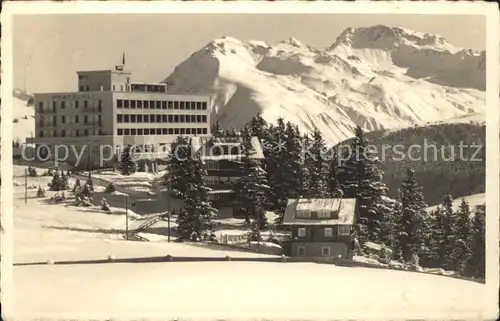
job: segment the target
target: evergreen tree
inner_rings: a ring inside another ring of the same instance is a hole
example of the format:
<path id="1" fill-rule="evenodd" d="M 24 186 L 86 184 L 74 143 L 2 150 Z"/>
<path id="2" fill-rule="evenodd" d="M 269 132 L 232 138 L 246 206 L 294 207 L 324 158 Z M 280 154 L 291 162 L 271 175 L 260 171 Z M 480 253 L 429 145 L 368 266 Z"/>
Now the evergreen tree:
<path id="1" fill-rule="evenodd" d="M 328 173 L 326 159 L 325 159 L 327 148 L 320 132 L 316 129 L 313 134 L 312 144 L 308 150 L 308 158 L 305 164 L 307 168 L 309 181 L 308 186 L 308 190 L 306 193 L 306 197 L 315 198 L 323 198 L 328 196 Z"/>
<path id="2" fill-rule="evenodd" d="M 221 125 L 219 121 L 218 120 L 212 125 L 211 132 L 214 137 L 222 137 L 224 136 L 224 132 Z"/>
<path id="3" fill-rule="evenodd" d="M 75 182 L 75 184 L 72 191 L 74 193 L 77 189 L 77 188 L 81 186 L 81 183 L 79 178 L 77 178 Z"/>
<path id="4" fill-rule="evenodd" d="M 454 225 L 453 231 L 453 235 L 451 248 L 450 259 L 455 267 L 456 271 L 460 272 L 461 274 L 465 273 L 467 264 L 471 255 L 471 250 L 468 243 L 471 227 L 471 213 L 469 205 L 463 197 L 458 210 L 455 215 L 457 220 Z"/>
<path id="5" fill-rule="evenodd" d="M 249 238 L 250 238 L 250 241 L 262 241 L 262 237 L 260 231 L 261 228 L 260 225 L 259 221 L 256 219 L 255 218 L 252 222 L 251 226 L 251 230 Z"/>
<path id="6" fill-rule="evenodd" d="M 441 244 L 439 247 L 439 260 L 443 269 L 448 270 L 455 270 L 457 267 L 452 257 L 453 248 L 456 243 L 454 239 L 454 227 L 456 220 L 457 222 L 456 212 L 453 211 L 453 199 L 451 194 L 446 194 L 443 199 L 441 213 L 442 217 L 436 222 L 442 226 L 437 226 L 438 230 L 443 234 L 439 235 L 436 235 L 433 241 Z"/>
<path id="7" fill-rule="evenodd" d="M 358 210 L 358 223 L 366 225 L 369 239 L 374 242 L 380 241 L 380 234 L 384 217 L 389 210 L 382 197 L 387 195 L 387 187 L 383 182 L 382 173 L 378 168 L 379 161 L 370 148 L 361 128 L 358 126 L 356 129 L 356 136 L 351 146 L 342 146 L 340 152 L 344 161 L 337 169 L 336 178 L 342 189 L 344 197 L 349 198 L 357 198 Z"/>
<path id="8" fill-rule="evenodd" d="M 261 141 L 265 139 L 266 137 L 267 124 L 265 120 L 259 115 L 253 117 L 249 125 L 252 137 L 253 136 L 254 136 L 258 137 Z"/>
<path id="9" fill-rule="evenodd" d="M 399 191 L 401 204 L 400 211 L 400 221 L 396 226 L 398 238 L 398 246 L 401 250 L 405 262 L 410 262 L 414 255 L 421 256 L 427 252 L 427 243 L 429 239 L 429 221 L 426 209 L 428 205 L 424 202 L 422 189 L 417 183 L 412 169 L 408 168 L 406 177 L 401 186 Z"/>
<path id="10" fill-rule="evenodd" d="M 131 148 L 130 144 L 124 148 L 124 149 L 121 155 L 119 167 L 120 171 L 122 175 L 130 175 L 136 172 L 138 168 L 138 167 L 137 163 L 132 154 Z"/>
<path id="11" fill-rule="evenodd" d="M 62 191 L 66 189 L 67 187 L 67 180 L 63 177 L 64 173 L 63 172 L 62 174 L 60 170 L 55 170 L 53 173 L 52 177 L 53 177 L 51 182 L 47 185 L 49 186 L 51 191 Z"/>
<path id="12" fill-rule="evenodd" d="M 189 140 L 187 137 L 179 136 L 171 145 L 169 155 L 166 161 L 166 173 L 163 178 L 165 185 L 169 186 L 171 195 L 180 198 L 184 198 L 187 188 L 188 181 L 187 180 L 187 172 L 188 168 L 186 166 L 187 162 L 191 156 L 191 148 L 189 144 Z"/>
<path id="13" fill-rule="evenodd" d="M 217 213 L 216 209 L 212 207 L 208 199 L 208 193 L 211 189 L 206 186 L 205 180 L 206 172 L 203 168 L 203 163 L 199 158 L 191 157 L 185 162 L 186 172 L 186 177 L 187 181 L 184 204 L 181 217 L 178 221 L 179 226 L 178 229 L 182 237 L 188 238 L 193 241 L 207 241 L 215 239 L 214 228 L 212 220 Z"/>
<path id="14" fill-rule="evenodd" d="M 238 136 L 237 133 L 234 128 L 233 128 L 226 130 L 224 134 L 225 137 L 236 137 Z"/>
<path id="15" fill-rule="evenodd" d="M 470 235 L 468 244 L 471 250 L 471 254 L 468 259 L 467 263 L 466 274 L 478 278 L 485 279 L 485 213 L 477 211 L 474 214 L 471 224 Z"/>
<path id="16" fill-rule="evenodd" d="M 243 132 L 243 155 L 240 163 L 243 175 L 235 184 L 237 203 L 240 207 L 239 211 L 243 213 L 245 218 L 245 222 L 249 225 L 251 219 L 255 220 L 259 224 L 259 228 L 265 228 L 267 225 L 266 212 L 265 207 L 267 203 L 267 195 L 270 187 L 267 184 L 266 172 L 262 169 L 260 161 L 254 158 L 255 151 L 251 143 L 251 137 L 249 132 L 246 128 Z"/>

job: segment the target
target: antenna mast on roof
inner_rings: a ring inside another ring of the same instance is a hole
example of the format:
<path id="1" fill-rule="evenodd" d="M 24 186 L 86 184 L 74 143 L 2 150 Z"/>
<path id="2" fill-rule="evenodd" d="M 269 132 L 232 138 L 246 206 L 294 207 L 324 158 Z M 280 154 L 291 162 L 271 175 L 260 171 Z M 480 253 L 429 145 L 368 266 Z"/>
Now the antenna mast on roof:
<path id="1" fill-rule="evenodd" d="M 122 58 L 122 63 L 121 65 L 117 65 L 115 66 L 115 70 L 119 71 L 123 71 L 124 70 L 125 62 L 125 53 L 123 53 Z"/>

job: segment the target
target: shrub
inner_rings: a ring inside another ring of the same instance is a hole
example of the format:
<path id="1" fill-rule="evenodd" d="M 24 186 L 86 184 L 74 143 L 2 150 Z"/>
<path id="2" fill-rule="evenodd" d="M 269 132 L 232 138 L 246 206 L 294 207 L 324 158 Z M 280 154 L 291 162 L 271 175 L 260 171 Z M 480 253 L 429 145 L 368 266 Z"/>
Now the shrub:
<path id="1" fill-rule="evenodd" d="M 108 183 L 110 184 L 106 187 L 105 192 L 105 193 L 109 193 L 110 194 L 116 191 L 116 189 L 113 183 Z"/>
<path id="2" fill-rule="evenodd" d="M 40 186 L 39 185 L 37 192 L 37 196 L 38 198 L 42 198 L 45 197 L 45 190 Z"/>

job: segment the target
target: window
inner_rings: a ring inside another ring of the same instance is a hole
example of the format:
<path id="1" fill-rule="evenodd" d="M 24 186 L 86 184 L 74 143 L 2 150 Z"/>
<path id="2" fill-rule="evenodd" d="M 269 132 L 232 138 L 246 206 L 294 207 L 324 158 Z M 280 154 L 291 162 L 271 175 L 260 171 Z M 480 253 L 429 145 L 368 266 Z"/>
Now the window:
<path id="1" fill-rule="evenodd" d="M 88 101 L 86 100 L 84 100 L 84 107 L 85 109 L 88 108 Z"/>
<path id="2" fill-rule="evenodd" d="M 202 134 L 207 134 L 207 128 L 203 128 L 202 130 Z"/>
<path id="3" fill-rule="evenodd" d="M 66 105 L 65 107 L 65 101 L 61 101 L 61 108 L 64 109 L 65 109 Z"/>
<path id="4" fill-rule="evenodd" d="M 328 211 L 319 211 L 317 217 L 320 218 L 330 218 L 331 216 L 330 217 L 330 212 Z"/>
<path id="5" fill-rule="evenodd" d="M 137 101 L 133 100 L 129 103 L 131 103 L 131 108 L 135 109 L 136 107 L 136 102 Z"/>
<path id="6" fill-rule="evenodd" d="M 186 122 L 185 121 L 185 115 L 179 115 L 179 121 L 182 123 Z"/>
<path id="7" fill-rule="evenodd" d="M 167 102 L 166 101 L 162 101 L 161 103 L 162 105 L 162 109 L 167 109 Z"/>
<path id="8" fill-rule="evenodd" d="M 112 91 L 115 91 L 115 85 L 112 85 Z"/>
<path id="9" fill-rule="evenodd" d="M 201 128 L 197 128 L 196 130 L 196 134 L 199 134 L 197 135 L 202 134 L 202 129 Z"/>
<path id="10" fill-rule="evenodd" d="M 161 121 L 162 123 L 166 123 L 167 121 L 167 115 L 161 115 Z"/>
<path id="11" fill-rule="evenodd" d="M 202 109 L 201 102 L 196 102 L 196 108 L 197 110 L 201 110 Z"/>
<path id="12" fill-rule="evenodd" d="M 98 111 L 101 112 L 102 110 L 102 101 L 100 100 L 98 100 Z"/>
<path id="13" fill-rule="evenodd" d="M 143 135 L 143 130 L 144 129 L 140 128 L 137 130 L 137 134 L 139 135 Z"/>
<path id="14" fill-rule="evenodd" d="M 179 115 L 174 115 L 174 122 L 177 123 L 179 122 Z"/>
<path id="15" fill-rule="evenodd" d="M 122 108 L 123 106 L 123 100 L 119 99 L 117 101 L 117 108 Z"/>
<path id="16" fill-rule="evenodd" d="M 168 115 L 168 122 L 171 123 L 173 122 L 173 115 Z"/>
<path id="17" fill-rule="evenodd" d="M 330 217 L 333 219 L 339 219 L 338 211 L 331 211 L 330 213 Z"/>
<path id="18" fill-rule="evenodd" d="M 123 122 L 128 123 L 130 122 L 130 115 L 126 114 L 122 116 L 124 117 Z"/>
<path id="19" fill-rule="evenodd" d="M 101 126 L 102 124 L 102 115 L 98 115 L 98 125 Z"/>
<path id="20" fill-rule="evenodd" d="M 138 123 L 142 123 L 143 121 L 143 115 L 142 114 L 138 114 L 137 117 L 137 121 Z"/>
<path id="21" fill-rule="evenodd" d="M 305 237 L 306 235 L 306 229 L 304 228 L 298 228 L 298 237 Z"/>
<path id="22" fill-rule="evenodd" d="M 62 124 L 66 123 L 66 118 L 67 117 L 63 116 L 61 118 L 61 123 L 64 123 Z"/>
<path id="23" fill-rule="evenodd" d="M 202 120 L 203 123 L 207 123 L 207 116 L 205 115 L 203 115 L 201 116 Z"/>
<path id="24" fill-rule="evenodd" d="M 117 121 L 118 123 L 122 123 L 123 121 L 123 115 L 121 114 L 117 114 Z"/>
<path id="25" fill-rule="evenodd" d="M 130 102 L 129 100 L 124 100 L 124 108 L 129 108 Z"/>
<path id="26" fill-rule="evenodd" d="M 78 109 L 79 107 L 79 101 L 75 101 L 74 104 L 75 102 L 75 109 Z"/>
<path id="27" fill-rule="evenodd" d="M 156 109 L 161 109 L 161 101 L 156 101 Z"/>
<path id="28" fill-rule="evenodd" d="M 124 135 L 130 135 L 130 129 L 124 129 Z"/>
<path id="29" fill-rule="evenodd" d="M 309 211 L 299 210 L 296 214 L 296 218 L 304 218 L 308 219 L 311 218 L 311 213 Z"/>
<path id="30" fill-rule="evenodd" d="M 332 228 L 325 228 L 324 231 L 324 236 L 327 237 L 331 237 L 333 236 L 333 232 Z"/>
<path id="31" fill-rule="evenodd" d="M 156 128 L 156 135 L 161 135 L 162 133 L 162 129 L 160 128 Z"/>
<path id="32" fill-rule="evenodd" d="M 202 108 L 203 110 L 207 110 L 207 103 L 206 102 L 202 102 Z"/>
<path id="33" fill-rule="evenodd" d="M 156 117 L 156 123 L 161 123 L 162 121 L 162 115 L 156 115 L 155 119 Z"/>
<path id="34" fill-rule="evenodd" d="M 191 121 L 191 115 L 184 115 L 185 117 L 185 121 L 186 123 L 190 123 Z"/>
<path id="35" fill-rule="evenodd" d="M 305 256 L 306 252 L 306 250 L 305 246 L 297 246 L 297 255 L 300 256 Z"/>
<path id="36" fill-rule="evenodd" d="M 131 115 L 130 116 L 130 122 L 135 123 L 136 121 L 136 116 L 137 115 L 133 114 Z"/>
<path id="37" fill-rule="evenodd" d="M 191 129 L 190 128 L 186 128 L 186 134 L 189 135 L 191 134 Z"/>
<path id="38" fill-rule="evenodd" d="M 186 134 L 185 129 L 186 128 L 181 128 L 180 131 L 181 136 L 182 135 Z"/>
<path id="39" fill-rule="evenodd" d="M 118 129 L 117 131 L 117 135 L 123 135 L 123 129 Z"/>
<path id="40" fill-rule="evenodd" d="M 150 129 L 146 128 L 144 130 L 143 128 L 144 135 L 149 135 L 150 133 Z"/>
<path id="41" fill-rule="evenodd" d="M 131 135 L 136 135 L 136 129 L 131 129 Z"/>
<path id="42" fill-rule="evenodd" d="M 168 133 L 169 135 L 173 135 L 174 134 L 174 130 L 172 128 L 168 128 Z"/>
<path id="43" fill-rule="evenodd" d="M 79 123 L 79 115 L 75 115 L 75 123 Z"/>
<path id="44" fill-rule="evenodd" d="M 87 129 L 85 129 L 84 132 L 84 136 L 89 136 L 89 133 Z"/>
<path id="45" fill-rule="evenodd" d="M 179 104 L 179 108 L 180 110 L 184 110 L 185 108 L 185 102 L 184 101 L 180 101 Z"/>
<path id="46" fill-rule="evenodd" d="M 143 102 L 144 104 L 144 109 L 149 109 L 149 101 L 145 101 Z"/>
<path id="47" fill-rule="evenodd" d="M 61 136 L 64 137 L 66 136 L 66 130 L 62 129 L 64 130 L 61 130 Z"/>
<path id="48" fill-rule="evenodd" d="M 174 109 L 179 109 L 179 103 L 180 102 L 176 101 L 174 103 Z"/>
<path id="49" fill-rule="evenodd" d="M 79 131 L 77 128 L 75 131 L 75 136 L 78 137 L 79 135 Z"/>
<path id="50" fill-rule="evenodd" d="M 85 87 L 84 86 L 80 86 L 80 90 L 81 92 L 85 91 Z"/>
<path id="51" fill-rule="evenodd" d="M 137 108 L 142 109 L 143 107 L 143 101 L 142 100 L 138 100 L 136 104 L 137 104 Z"/>
<path id="52" fill-rule="evenodd" d="M 155 101 L 149 101 L 149 105 L 150 109 L 154 109 L 155 107 Z"/>
<path id="53" fill-rule="evenodd" d="M 179 135 L 179 128 L 175 128 L 174 130 L 174 134 L 177 135 Z"/>
<path id="54" fill-rule="evenodd" d="M 173 109 L 173 102 L 172 101 L 168 101 L 167 103 L 168 105 L 168 109 L 171 109 L 169 110 Z"/>
<path id="55" fill-rule="evenodd" d="M 349 236 L 350 234 L 350 226 L 348 225 L 339 225 L 338 228 L 338 232 L 339 236 Z"/>
<path id="56" fill-rule="evenodd" d="M 56 112 L 56 103 L 54 100 L 52 105 L 53 109 L 53 112 Z"/>
<path id="57" fill-rule="evenodd" d="M 42 112 L 43 112 L 43 102 L 39 102 L 38 107 L 39 105 L 39 111 Z"/>
<path id="58" fill-rule="evenodd" d="M 149 115 L 149 121 L 150 123 L 154 123 L 155 121 L 155 115 Z"/>
<path id="59" fill-rule="evenodd" d="M 327 256 L 330 255 L 330 247 L 328 246 L 323 246 L 322 249 L 322 254 L 323 256 Z"/>
<path id="60" fill-rule="evenodd" d="M 84 117 L 84 123 L 87 124 L 88 122 L 88 117 L 86 114 Z"/>
<path id="61" fill-rule="evenodd" d="M 42 137 L 44 137 L 44 133 L 41 129 L 39 132 L 39 136 Z"/>
<path id="62" fill-rule="evenodd" d="M 165 128 L 162 129 L 162 134 L 165 135 L 169 134 L 168 133 L 168 130 Z"/>

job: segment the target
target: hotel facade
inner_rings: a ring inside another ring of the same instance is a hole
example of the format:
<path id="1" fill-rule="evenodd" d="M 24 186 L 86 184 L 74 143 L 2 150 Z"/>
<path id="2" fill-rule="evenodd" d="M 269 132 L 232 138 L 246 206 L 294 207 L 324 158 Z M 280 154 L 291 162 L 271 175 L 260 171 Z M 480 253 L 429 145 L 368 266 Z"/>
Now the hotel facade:
<path id="1" fill-rule="evenodd" d="M 90 71 L 78 71 L 78 91 L 67 93 L 42 93 L 34 94 L 35 114 L 35 136 L 26 142 L 35 144 L 37 158 L 42 160 L 54 159 L 57 150 L 59 161 L 64 156 L 65 146 L 70 150 L 66 163 L 79 168 L 99 168 L 112 166 L 112 156 L 117 155 L 124 145 L 134 145 L 141 151 L 140 158 L 152 160 L 165 157 L 169 146 L 178 136 L 210 136 L 210 114 L 213 102 L 211 95 L 199 94 L 167 94 L 167 85 L 163 83 L 140 83 L 131 81 L 131 72 L 125 71 L 123 66 L 116 66 L 114 70 Z"/>

